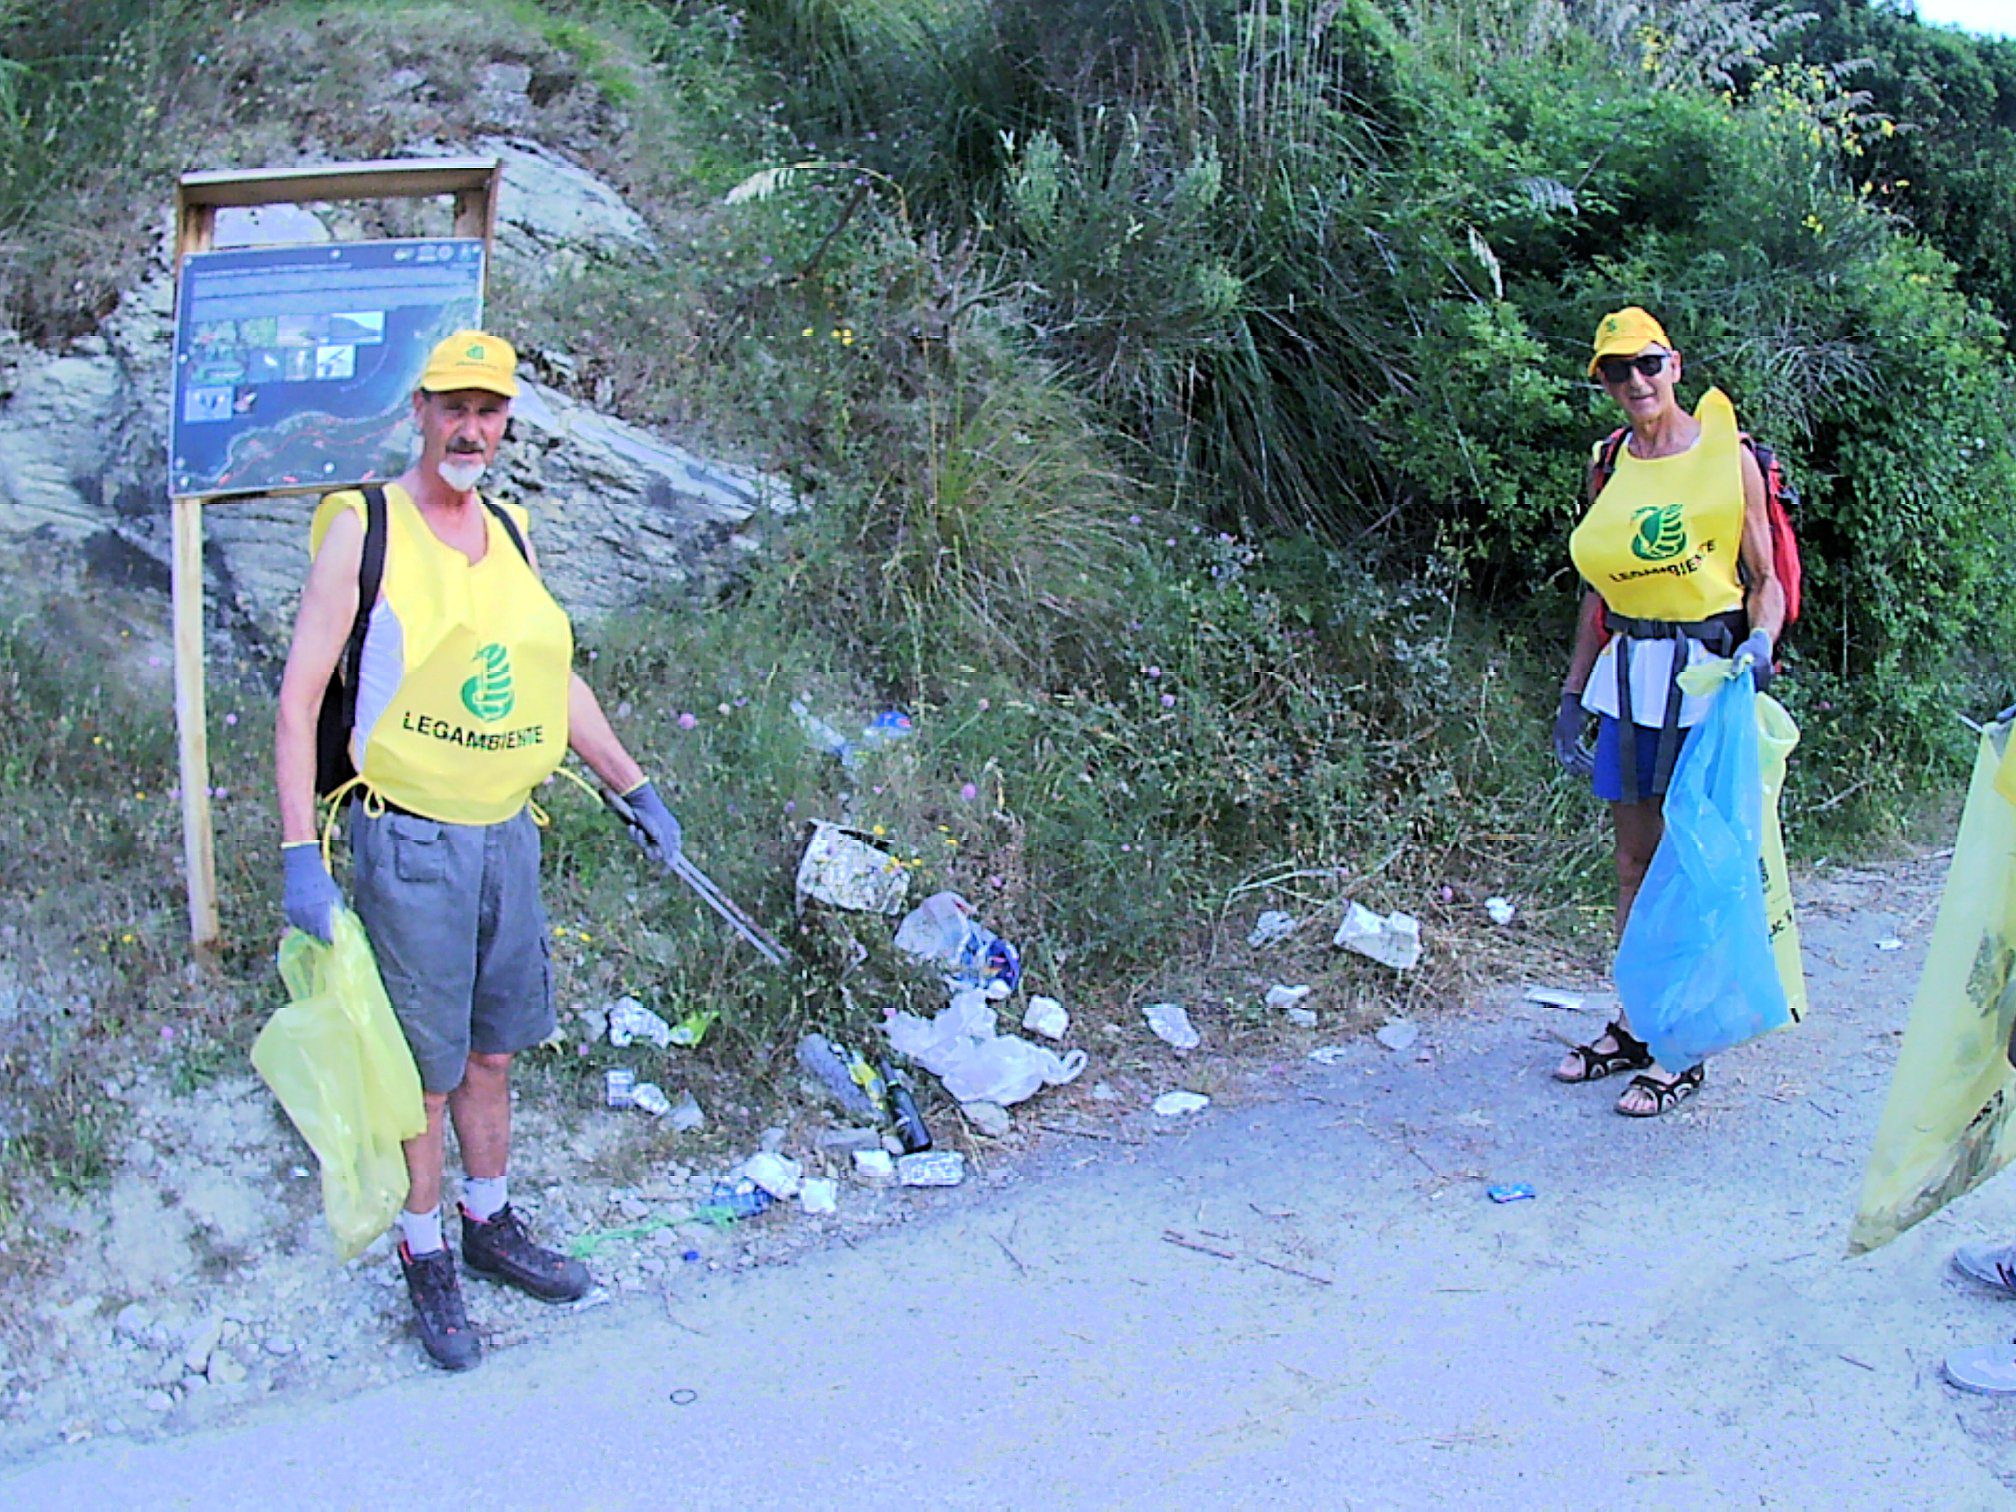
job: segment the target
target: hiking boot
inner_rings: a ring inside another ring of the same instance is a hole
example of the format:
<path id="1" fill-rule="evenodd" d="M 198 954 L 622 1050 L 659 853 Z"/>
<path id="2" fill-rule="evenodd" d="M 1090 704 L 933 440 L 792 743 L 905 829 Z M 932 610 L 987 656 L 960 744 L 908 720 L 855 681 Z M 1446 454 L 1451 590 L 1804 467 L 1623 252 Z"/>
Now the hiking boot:
<path id="1" fill-rule="evenodd" d="M 425 1351 L 435 1364 L 452 1372 L 476 1366 L 481 1357 L 481 1341 L 469 1323 L 463 1305 L 453 1255 L 444 1247 L 415 1258 L 403 1240 L 398 1249 L 400 1264 L 414 1308 L 417 1329 Z"/>
<path id="2" fill-rule="evenodd" d="M 1970 1278 L 2008 1294 L 2016 1294 L 2016 1244 L 1995 1245 L 1975 1244 L 1960 1246 L 1953 1255 L 1952 1262 L 1955 1269 Z"/>
<path id="3" fill-rule="evenodd" d="M 584 1264 L 534 1243 L 508 1203 L 488 1220 L 477 1220 L 461 1207 L 463 1261 L 470 1271 L 518 1288 L 545 1302 L 573 1301 L 586 1294 L 592 1281 Z"/>
<path id="4" fill-rule="evenodd" d="M 2001 1395 L 2016 1394 L 2016 1343 L 2005 1342 L 1958 1351 L 1946 1357 L 1945 1371 L 1950 1383 L 1963 1390 L 1984 1395 Z"/>

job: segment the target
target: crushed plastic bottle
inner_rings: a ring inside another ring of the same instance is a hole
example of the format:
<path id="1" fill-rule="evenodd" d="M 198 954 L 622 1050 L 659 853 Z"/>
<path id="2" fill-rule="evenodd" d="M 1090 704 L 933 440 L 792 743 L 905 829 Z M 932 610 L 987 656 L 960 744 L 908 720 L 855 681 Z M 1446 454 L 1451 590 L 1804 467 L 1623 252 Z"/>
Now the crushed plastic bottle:
<path id="1" fill-rule="evenodd" d="M 835 757 L 845 770 L 852 771 L 858 768 L 860 757 L 854 745 L 836 729 L 809 709 L 802 700 L 792 699 L 788 706 L 813 747 Z"/>
<path id="2" fill-rule="evenodd" d="M 734 1183 L 716 1182 L 707 1200 L 694 1208 L 692 1216 L 695 1221 L 722 1226 L 759 1215 L 773 1205 L 776 1199 L 767 1191 L 745 1176 Z"/>
<path id="3" fill-rule="evenodd" d="M 799 1042 L 796 1055 L 800 1067 L 816 1080 L 850 1116 L 881 1122 L 886 1115 L 885 1091 L 873 1068 L 856 1052 L 846 1051 L 818 1033 L 808 1033 Z"/>

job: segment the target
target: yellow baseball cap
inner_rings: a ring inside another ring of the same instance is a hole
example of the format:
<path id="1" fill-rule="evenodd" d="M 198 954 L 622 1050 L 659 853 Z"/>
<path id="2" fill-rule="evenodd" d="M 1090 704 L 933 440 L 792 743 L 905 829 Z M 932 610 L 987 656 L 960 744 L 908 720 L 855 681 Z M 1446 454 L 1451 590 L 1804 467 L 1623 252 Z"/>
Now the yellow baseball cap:
<path id="1" fill-rule="evenodd" d="M 422 390 L 434 393 L 476 388 L 512 399 L 520 392 L 514 376 L 517 357 L 514 348 L 505 340 L 479 331 L 463 330 L 450 335 L 432 349 L 418 384 Z"/>
<path id="2" fill-rule="evenodd" d="M 1607 356 L 1634 356 L 1655 345 L 1669 351 L 1674 350 L 1663 328 L 1655 318 L 1641 307 L 1629 306 L 1606 315 L 1598 325 L 1594 339 L 1594 351 L 1587 370 L 1590 377 L 1596 376 L 1599 363 Z"/>

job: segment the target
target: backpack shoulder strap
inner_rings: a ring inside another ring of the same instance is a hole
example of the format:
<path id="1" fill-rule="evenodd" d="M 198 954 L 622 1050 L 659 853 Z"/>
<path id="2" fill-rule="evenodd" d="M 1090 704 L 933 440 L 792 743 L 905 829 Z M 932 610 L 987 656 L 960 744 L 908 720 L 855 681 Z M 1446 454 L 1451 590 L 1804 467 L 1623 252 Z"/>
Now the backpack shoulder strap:
<path id="1" fill-rule="evenodd" d="M 1611 432 L 1598 447 L 1590 469 L 1589 492 L 1592 501 L 1601 491 L 1615 471 L 1618 457 L 1628 437 L 1628 429 L 1619 428 Z"/>
<path id="2" fill-rule="evenodd" d="M 345 679 L 354 689 L 360 672 L 364 635 L 382 585 L 388 532 L 386 495 L 379 485 L 367 485 L 362 490 L 366 508 L 365 533 L 359 570 L 359 599 L 351 630 L 345 646 L 343 665 Z"/>
<path id="3" fill-rule="evenodd" d="M 488 497 L 482 497 L 482 502 L 491 515 L 502 525 L 522 559 L 530 565 L 530 557 L 526 542 L 517 524 L 508 511 Z"/>

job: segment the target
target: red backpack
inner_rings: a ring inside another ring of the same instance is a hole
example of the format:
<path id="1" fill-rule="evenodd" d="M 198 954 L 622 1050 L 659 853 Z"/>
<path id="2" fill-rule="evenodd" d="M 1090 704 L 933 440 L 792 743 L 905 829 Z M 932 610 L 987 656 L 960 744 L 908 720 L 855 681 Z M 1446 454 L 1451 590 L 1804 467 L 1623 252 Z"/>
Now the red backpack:
<path id="1" fill-rule="evenodd" d="M 1738 437 L 1755 458 L 1765 483 L 1768 522 L 1775 574 L 1783 590 L 1786 611 L 1779 641 L 1799 618 L 1801 608 L 1802 572 L 1800 550 L 1790 515 L 1801 503 L 1797 488 L 1785 474 L 1774 449 L 1743 432 Z M 1600 492 L 1615 469 L 1616 460 L 1630 433 L 1621 427 L 1607 436 L 1598 453 L 1591 480 L 1591 499 Z"/>

